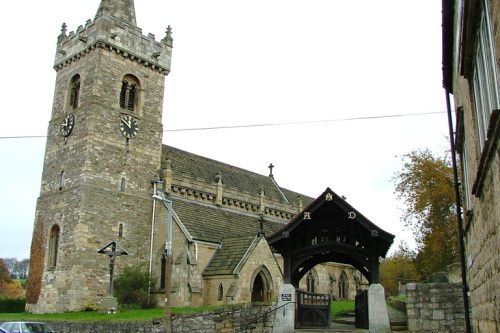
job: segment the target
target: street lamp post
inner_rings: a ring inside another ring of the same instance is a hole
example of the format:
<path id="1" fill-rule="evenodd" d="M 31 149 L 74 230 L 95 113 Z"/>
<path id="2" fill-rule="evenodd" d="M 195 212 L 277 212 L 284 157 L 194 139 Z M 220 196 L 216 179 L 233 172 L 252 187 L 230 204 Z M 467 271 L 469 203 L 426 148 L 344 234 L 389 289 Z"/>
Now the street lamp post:
<path id="1" fill-rule="evenodd" d="M 155 191 L 155 194 L 153 195 L 153 199 L 161 201 L 166 207 L 168 211 L 167 240 L 165 244 L 164 257 L 166 262 L 165 273 L 165 314 L 164 316 L 166 333 L 172 333 L 171 316 L 171 302 L 170 298 L 171 290 L 172 260 L 172 201 L 166 198 L 163 192 Z"/>

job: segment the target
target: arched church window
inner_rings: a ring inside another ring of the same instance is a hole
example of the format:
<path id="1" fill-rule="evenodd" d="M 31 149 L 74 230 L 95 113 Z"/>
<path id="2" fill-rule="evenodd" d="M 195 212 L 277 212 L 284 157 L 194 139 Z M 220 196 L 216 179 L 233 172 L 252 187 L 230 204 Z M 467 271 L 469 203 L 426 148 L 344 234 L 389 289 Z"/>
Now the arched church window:
<path id="1" fill-rule="evenodd" d="M 57 263 L 58 251 L 60 235 L 60 230 L 59 226 L 55 225 L 51 228 L 49 240 L 49 251 L 48 255 L 49 263 L 48 262 L 50 270 L 55 268 Z"/>
<path id="2" fill-rule="evenodd" d="M 69 104 L 70 108 L 74 109 L 78 108 L 79 104 L 80 92 L 80 75 L 76 74 L 71 80 L 69 90 Z"/>
<path id="3" fill-rule="evenodd" d="M 121 238 L 123 237 L 123 223 L 120 223 L 119 226 L 118 237 Z"/>
<path id="4" fill-rule="evenodd" d="M 349 283 L 347 275 L 344 271 L 343 270 L 340 276 L 338 288 L 339 289 L 339 293 L 338 295 L 340 299 L 346 299 L 348 296 L 348 291 Z"/>
<path id="5" fill-rule="evenodd" d="M 222 284 L 223 283 L 220 283 L 218 289 L 218 301 L 222 301 L 223 300 L 224 288 Z"/>
<path id="6" fill-rule="evenodd" d="M 307 291 L 310 292 L 314 293 L 315 292 L 315 288 L 316 280 L 314 275 L 313 272 L 310 271 L 308 274 L 306 282 L 307 284 Z"/>
<path id="7" fill-rule="evenodd" d="M 139 82 L 133 75 L 127 75 L 123 78 L 122 82 L 120 94 L 120 108 L 133 112 L 133 111 L 137 110 L 139 90 Z"/>

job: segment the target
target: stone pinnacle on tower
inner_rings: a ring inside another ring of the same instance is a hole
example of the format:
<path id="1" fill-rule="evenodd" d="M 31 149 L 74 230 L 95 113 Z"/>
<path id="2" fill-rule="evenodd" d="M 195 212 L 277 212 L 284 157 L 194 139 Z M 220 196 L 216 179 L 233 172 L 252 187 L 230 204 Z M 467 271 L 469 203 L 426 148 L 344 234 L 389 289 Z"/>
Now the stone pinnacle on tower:
<path id="1" fill-rule="evenodd" d="M 134 26 L 137 26 L 135 13 L 134 0 L 101 0 L 99 7 L 96 14 L 95 19 L 102 15 L 108 15 L 122 20 L 129 23 Z"/>

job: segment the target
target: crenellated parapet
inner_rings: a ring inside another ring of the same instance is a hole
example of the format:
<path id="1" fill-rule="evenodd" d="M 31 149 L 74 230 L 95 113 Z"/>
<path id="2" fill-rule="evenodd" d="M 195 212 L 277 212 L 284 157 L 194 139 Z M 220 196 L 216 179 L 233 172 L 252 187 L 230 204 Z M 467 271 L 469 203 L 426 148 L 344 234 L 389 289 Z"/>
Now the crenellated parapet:
<path id="1" fill-rule="evenodd" d="M 172 31 L 170 26 L 167 28 L 165 37 L 160 41 L 156 41 L 154 34 L 143 35 L 141 29 L 121 19 L 108 15 L 101 15 L 93 21 L 89 19 L 84 26 L 79 26 L 76 32 L 72 31 L 67 34 L 66 25 L 62 26 L 61 33 L 58 37 L 56 57 L 55 58 L 54 69 L 57 71 L 98 49 L 108 50 L 122 56 L 126 59 L 137 62 L 150 69 L 167 75 L 170 71 L 172 49 L 173 45 Z"/>

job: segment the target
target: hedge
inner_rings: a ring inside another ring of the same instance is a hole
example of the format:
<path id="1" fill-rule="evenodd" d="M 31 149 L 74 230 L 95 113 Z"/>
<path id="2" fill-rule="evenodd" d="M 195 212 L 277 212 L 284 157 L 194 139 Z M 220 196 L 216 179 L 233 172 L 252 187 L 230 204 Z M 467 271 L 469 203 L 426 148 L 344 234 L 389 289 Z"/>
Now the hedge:
<path id="1" fill-rule="evenodd" d="M 25 312 L 26 299 L 0 299 L 0 313 L 20 313 Z"/>

